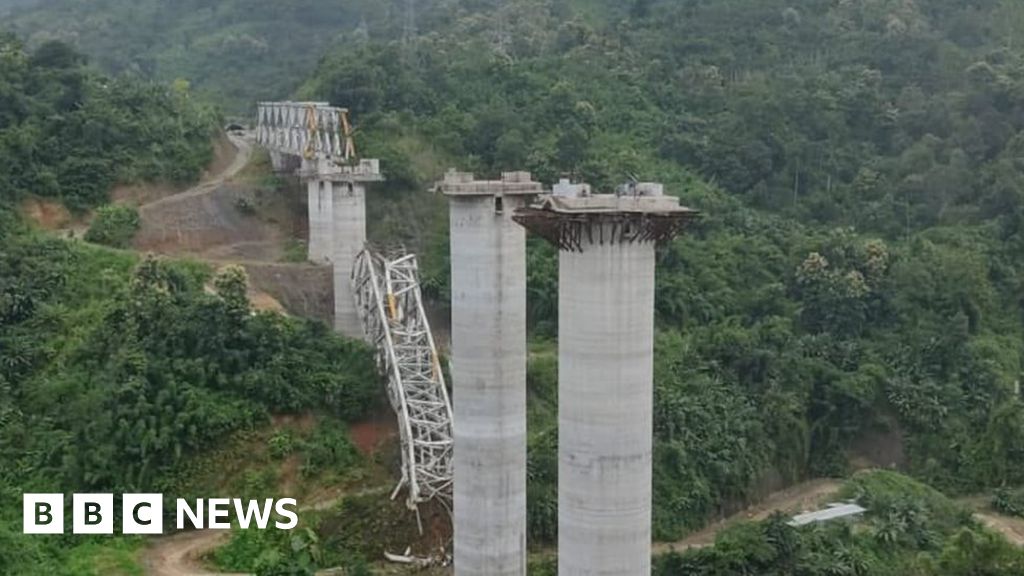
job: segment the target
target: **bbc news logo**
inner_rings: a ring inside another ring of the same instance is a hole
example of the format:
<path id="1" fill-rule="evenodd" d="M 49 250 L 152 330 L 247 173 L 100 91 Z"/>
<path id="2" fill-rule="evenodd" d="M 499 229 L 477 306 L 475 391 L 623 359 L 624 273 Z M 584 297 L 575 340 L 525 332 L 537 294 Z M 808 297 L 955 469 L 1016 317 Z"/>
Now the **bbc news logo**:
<path id="1" fill-rule="evenodd" d="M 289 498 L 280 499 L 248 500 L 220 498 L 194 500 L 177 499 L 175 505 L 176 528 L 181 531 L 187 527 L 198 529 L 231 529 L 233 520 L 241 529 L 265 529 L 271 526 L 280 530 L 292 530 L 298 525 L 297 500 Z M 72 534 L 114 534 L 116 509 L 113 494 L 72 494 L 71 518 Z M 163 535 L 164 511 L 163 494 L 124 494 L 121 498 L 121 533 L 128 535 Z M 28 534 L 65 534 L 65 495 L 57 493 L 23 495 L 23 533 Z"/>

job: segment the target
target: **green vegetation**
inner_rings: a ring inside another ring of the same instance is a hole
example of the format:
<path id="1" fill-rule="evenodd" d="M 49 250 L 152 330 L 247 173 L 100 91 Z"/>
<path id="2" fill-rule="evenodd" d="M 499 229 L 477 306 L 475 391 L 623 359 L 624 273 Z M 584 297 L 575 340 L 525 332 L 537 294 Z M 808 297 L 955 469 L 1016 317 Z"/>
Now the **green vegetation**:
<path id="1" fill-rule="evenodd" d="M 182 183 L 193 181 L 212 158 L 210 139 L 216 128 L 216 117 L 210 109 L 195 102 L 187 92 L 127 78 L 106 78 L 90 72 L 84 65 L 84 58 L 62 43 L 48 42 L 27 53 L 16 39 L 0 34 L 0 155 L 6 160 L 0 168 L 0 204 L 8 205 L 28 195 L 60 199 L 72 209 L 80 210 L 104 203 L 111 186 L 118 182 L 159 181 Z"/>
<path id="2" fill-rule="evenodd" d="M 245 272 L 230 267 L 215 275 L 204 265 L 147 259 L 105 248 L 48 237 L 29 230 L 16 216 L 15 202 L 32 194 L 61 198 L 71 206 L 86 207 L 102 203 L 115 180 L 192 180 L 209 159 L 214 116 L 183 94 L 135 80 L 105 80 L 81 68 L 81 58 L 63 45 L 47 44 L 27 55 L 13 39 L 0 43 L 0 100 L 0 147 L 7 162 L 0 169 L 0 418 L 0 562 L 5 574 L 135 574 L 135 539 L 99 540 L 22 536 L 20 512 L 21 492 L 156 492 L 189 486 L 181 481 L 204 454 L 235 433 L 267 425 L 271 414 L 321 412 L 346 422 L 358 419 L 380 400 L 380 387 L 371 352 L 362 344 L 339 339 L 321 324 L 253 312 L 248 302 Z M 338 423 L 318 427 L 304 443 L 304 475 L 341 475 L 361 462 Z M 101 207 L 87 238 L 99 244 L 125 246 L 138 224 L 137 214 L 128 207 Z M 245 493 L 267 492 L 275 478 L 255 469 L 241 477 Z"/>
<path id="3" fill-rule="evenodd" d="M 235 113 L 247 113 L 254 101 L 280 98 L 299 84 L 329 46 L 340 45 L 344 32 L 365 31 L 364 22 L 380 22 L 390 7 L 368 0 L 328 3 L 312 0 L 284 3 L 261 0 L 234 0 L 212 3 L 195 0 L 169 2 L 158 0 L 102 0 L 85 3 L 69 0 L 41 0 L 35 5 L 14 12 L 3 24 L 27 39 L 32 46 L 50 40 L 72 42 L 106 72 L 151 78 L 167 82 L 178 80 L 195 87 L 197 93 Z"/>
<path id="4" fill-rule="evenodd" d="M 719 534 L 714 547 L 679 554 L 673 553 L 657 559 L 655 573 L 661 576 L 692 575 L 725 576 L 755 574 L 767 576 L 829 574 L 848 576 L 965 576 L 983 574 L 1010 576 L 1024 570 L 1024 552 L 977 525 L 965 510 L 927 486 L 893 473 L 878 472 L 854 477 L 843 490 L 846 494 L 854 497 L 869 510 L 863 525 L 836 523 L 798 528 L 788 526 L 784 517 L 776 516 L 760 523 L 738 525 Z"/>
<path id="5" fill-rule="evenodd" d="M 98 209 L 91 225 L 84 237 L 85 241 L 116 248 L 127 248 L 140 224 L 138 212 L 133 207 L 122 205 L 107 205 Z"/>
<path id="6" fill-rule="evenodd" d="M 1019 161 L 1024 123 L 1024 58 L 1012 39 L 1024 33 L 1024 10 L 1017 3 L 988 1 L 966 7 L 950 1 L 843 3 L 816 1 L 636 2 L 633 6 L 548 0 L 521 0 L 496 4 L 440 3 L 425 11 L 418 41 L 407 45 L 379 36 L 327 56 L 297 96 L 334 102 L 354 109 L 362 148 L 380 156 L 395 175 L 389 194 L 420 190 L 444 168 L 421 159 L 448 159 L 483 175 L 524 167 L 546 182 L 568 173 L 609 190 L 632 175 L 662 181 L 706 217 L 660 254 L 657 301 L 655 536 L 670 540 L 742 505 L 773 481 L 848 473 L 855 455 L 884 466 L 898 464 L 945 491 L 964 492 L 1023 483 L 1024 407 L 1014 385 L 1021 377 L 1024 262 L 1020 258 L 1024 166 Z M 555 537 L 553 378 L 535 357 L 531 373 L 531 541 L 551 544 Z M 554 251 L 530 242 L 529 317 L 535 338 L 556 335 L 557 297 Z M 445 298 L 445 244 L 430 225 L 416 222 L 432 294 Z M 872 436 L 897 444 L 892 459 L 873 455 Z M 443 226 L 445 213 L 439 208 L 428 215 Z"/>
<path id="7" fill-rule="evenodd" d="M 351 574 L 371 574 L 366 558 L 381 558 L 385 551 L 401 551 L 418 538 L 416 525 L 405 512 L 403 503 L 391 500 L 386 490 L 375 490 L 368 493 L 345 496 L 332 508 L 322 512 L 306 511 L 301 514 L 300 528 L 292 532 L 235 530 L 228 544 L 214 552 L 213 559 L 221 570 L 253 572 L 259 575 L 295 574 L 312 575 L 317 569 L 343 567 Z"/>
<path id="8" fill-rule="evenodd" d="M 992 505 L 995 510 L 1006 515 L 1024 518 L 1024 489 L 1016 489 L 1000 488 L 995 491 L 992 500 Z"/>
<path id="9" fill-rule="evenodd" d="M 1024 6 L 1015 1 L 637 0 L 632 2 L 547 0 L 418 2 L 415 34 L 403 40 L 402 2 L 272 6 L 253 0 L 198 7 L 191 2 L 106 0 L 92 5 L 49 0 L 11 20 L 40 47 L 28 55 L 12 40 L 1 49 L 0 117 L 0 152 L 18 160 L 0 168 L 0 207 L 29 193 L 61 198 L 74 207 L 97 206 L 114 180 L 193 178 L 206 157 L 211 115 L 178 83 L 174 91 L 127 79 L 102 81 L 82 68 L 80 57 L 44 38 L 73 34 L 104 68 L 187 80 L 240 110 L 257 98 L 279 98 L 301 82 L 294 97 L 331 101 L 354 110 L 360 151 L 381 158 L 390 179 L 370 205 L 371 238 L 419 248 L 427 294 L 442 303 L 449 296 L 445 202 L 421 193 L 450 163 L 489 176 L 506 169 L 528 169 L 547 183 L 567 174 L 609 190 L 632 176 L 661 181 L 705 217 L 659 254 L 655 402 L 654 535 L 670 541 L 748 503 L 769 486 L 813 476 L 850 474 L 852 460 L 904 468 L 915 480 L 886 473 L 855 477 L 846 490 L 871 510 L 865 524 L 793 529 L 781 517 L 727 531 L 714 547 L 659 560 L 659 574 L 1009 575 L 1024 572 L 1020 553 L 986 532 L 933 488 L 958 495 L 1024 484 L 1024 406 L 1019 389 L 1024 348 Z M 208 273 L 186 265 L 135 261 L 124 254 L 4 232 L 18 225 L 0 209 L 2 327 L 0 355 L 0 453 L 4 503 L 22 486 L 135 487 L 166 481 L 220 436 L 265 422 L 270 411 L 327 407 L 349 419 L 361 414 L 377 389 L 367 351 L 328 337 L 324 329 L 248 312 L 238 276 L 222 276 L 215 295 L 202 292 Z M 530 399 L 529 538 L 535 548 L 556 542 L 557 280 L 555 251 L 533 238 L 529 246 Z M 334 555 L 379 557 L 380 547 L 405 538 L 380 498 L 353 497 L 290 543 L 283 536 L 237 537 L 222 559 L 225 565 L 270 572 L 331 564 Z M 268 450 L 285 460 L 301 450 L 309 471 L 353 466 L 342 432 L 325 428 L 321 446 L 283 434 L 268 440 Z M 0 565 L 22 566 L 59 556 L 57 541 L 19 539 L 1 518 Z M 1012 513 L 1019 497 L 1010 489 L 996 494 L 997 508 Z M 323 46 L 335 46 L 301 83 Z M 81 152 L 98 140 L 102 154 Z"/>
<path id="10" fill-rule="evenodd" d="M 320 324 L 296 322 L 273 314 L 253 314 L 246 299 L 245 278 L 232 268 L 212 279 L 215 295 L 202 290 L 208 274 L 202 268 L 151 260 L 139 263 L 129 256 L 59 241 L 28 236 L 7 239 L 0 257 L 3 299 L 1 344 L 4 360 L 0 378 L 0 456 L 4 488 L 0 528 L 11 532 L 12 545 L 0 547 L 1 562 L 17 573 L 56 553 L 57 539 L 42 551 L 31 553 L 41 542 L 39 538 L 13 536 L 20 524 L 18 504 L 21 491 L 142 492 L 167 488 L 182 468 L 231 432 L 266 423 L 269 413 L 321 410 L 347 420 L 358 418 L 378 399 L 380 389 L 371 355 L 363 345 L 339 340 Z M 330 429 L 327 438 L 314 438 L 308 465 L 311 472 L 353 464 L 353 451 Z"/>

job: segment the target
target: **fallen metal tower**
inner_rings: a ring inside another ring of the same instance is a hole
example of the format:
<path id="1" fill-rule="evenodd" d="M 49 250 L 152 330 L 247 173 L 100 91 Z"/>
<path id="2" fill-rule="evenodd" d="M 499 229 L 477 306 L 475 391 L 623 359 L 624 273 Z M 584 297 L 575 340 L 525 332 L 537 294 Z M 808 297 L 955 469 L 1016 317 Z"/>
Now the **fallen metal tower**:
<path id="1" fill-rule="evenodd" d="M 378 368 L 387 374 L 389 400 L 397 416 L 401 441 L 402 477 L 391 498 L 395 498 L 403 487 L 408 488 L 407 507 L 418 512 L 418 505 L 437 498 L 449 509 L 451 504 L 453 439 L 452 422 L 452 409 L 436 348 L 422 302 L 417 259 L 414 254 L 402 254 L 391 260 L 366 248 L 357 256 L 352 275 L 352 285 L 358 311 L 367 339 L 376 348 Z"/>

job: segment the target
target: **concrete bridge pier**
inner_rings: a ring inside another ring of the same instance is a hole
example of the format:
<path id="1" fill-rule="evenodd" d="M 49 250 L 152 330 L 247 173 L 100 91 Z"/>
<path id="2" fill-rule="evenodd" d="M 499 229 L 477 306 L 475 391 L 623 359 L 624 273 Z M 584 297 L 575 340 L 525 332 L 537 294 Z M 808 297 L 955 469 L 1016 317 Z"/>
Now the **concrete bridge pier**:
<path id="1" fill-rule="evenodd" d="M 351 338 L 363 338 L 362 327 L 356 312 L 351 278 L 356 257 L 363 249 L 366 242 L 366 183 L 383 180 L 378 159 L 357 160 L 346 109 L 333 107 L 324 102 L 289 102 L 259 102 L 257 110 L 257 141 L 268 149 L 275 173 L 296 171 L 307 186 L 309 221 L 309 260 L 316 263 L 329 263 L 333 266 L 335 330 Z"/>
<path id="2" fill-rule="evenodd" d="M 356 181 L 338 181 L 333 183 L 332 192 L 333 228 L 330 258 L 334 268 L 334 326 L 336 331 L 350 338 L 361 339 L 365 337 L 356 307 L 352 285 L 352 273 L 357 256 L 366 245 L 366 189 L 364 184 Z"/>
<path id="3" fill-rule="evenodd" d="M 308 240 L 308 261 L 321 264 L 331 262 L 334 243 L 334 184 L 331 180 L 313 177 L 307 180 L 308 214 L 309 235 Z"/>
<path id="4" fill-rule="evenodd" d="M 304 162 L 299 157 L 282 152 L 272 150 L 269 152 L 272 168 L 275 173 L 292 173 L 301 169 Z"/>
<path id="5" fill-rule="evenodd" d="M 283 153 L 274 151 L 269 152 L 272 168 L 275 173 L 280 173 L 286 171 L 286 158 Z"/>
<path id="6" fill-rule="evenodd" d="M 358 316 L 351 284 L 351 277 L 356 258 L 366 245 L 366 191 L 368 183 L 383 181 L 378 160 L 363 160 L 353 165 L 340 165 L 327 159 L 305 161 L 299 175 L 307 182 L 309 225 L 308 259 L 316 263 L 329 263 L 333 266 L 334 286 L 334 326 L 336 331 L 348 337 L 363 339 L 363 329 Z"/>
<path id="7" fill-rule="evenodd" d="M 439 188 L 449 198 L 451 233 L 452 362 L 454 443 L 454 568 L 456 576 L 526 576 L 526 253 L 525 230 L 511 221 L 512 214 L 542 192 L 541 184 L 532 181 L 529 173 L 505 173 L 500 181 L 477 181 L 472 174 L 449 172 Z"/>
<path id="8" fill-rule="evenodd" d="M 516 212 L 516 220 L 559 247 L 559 392 L 558 571 L 560 576 L 648 576 L 651 572 L 651 534 L 655 243 L 669 240 L 693 212 L 679 206 L 678 199 L 663 196 L 659 184 L 640 184 L 628 195 L 592 195 L 588 186 L 562 182 L 540 203 Z"/>

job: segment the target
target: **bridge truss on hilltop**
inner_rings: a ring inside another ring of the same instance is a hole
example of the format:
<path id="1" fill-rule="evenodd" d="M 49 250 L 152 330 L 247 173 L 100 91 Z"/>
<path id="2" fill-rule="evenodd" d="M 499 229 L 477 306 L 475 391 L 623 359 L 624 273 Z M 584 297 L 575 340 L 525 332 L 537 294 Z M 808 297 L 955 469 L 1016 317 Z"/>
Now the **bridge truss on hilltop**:
<path id="1" fill-rule="evenodd" d="M 441 368 L 439 358 L 422 302 L 417 259 L 414 254 L 399 254 L 392 260 L 366 249 L 359 254 L 353 271 L 352 280 L 357 307 L 367 338 L 376 347 L 378 367 L 387 374 L 389 400 L 398 418 L 402 452 L 402 478 L 392 495 L 393 499 L 403 487 L 408 487 L 407 506 L 418 512 L 418 505 L 437 498 L 450 510 L 451 499 L 453 438 L 452 409 Z"/>
<path id="2" fill-rule="evenodd" d="M 348 162 L 353 160 L 356 155 L 347 109 L 334 107 L 322 102 L 263 102 L 258 104 L 257 117 L 257 142 L 269 150 L 308 159 L 329 159 Z"/>

